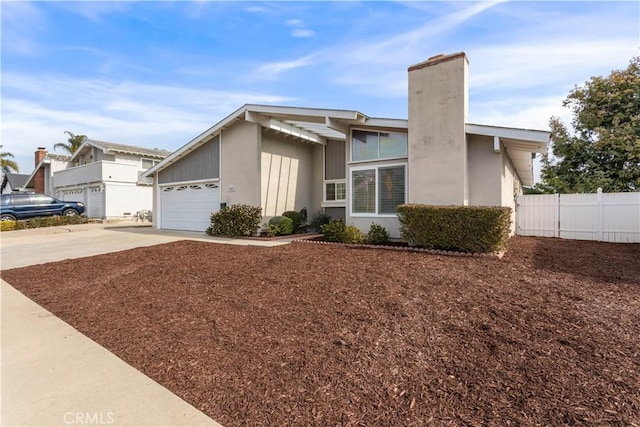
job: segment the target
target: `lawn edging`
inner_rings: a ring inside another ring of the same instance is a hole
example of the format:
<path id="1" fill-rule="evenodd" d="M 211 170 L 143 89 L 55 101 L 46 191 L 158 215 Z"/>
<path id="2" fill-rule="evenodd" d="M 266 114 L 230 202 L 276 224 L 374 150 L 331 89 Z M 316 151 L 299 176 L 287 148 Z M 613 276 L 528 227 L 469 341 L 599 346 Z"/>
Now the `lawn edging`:
<path id="1" fill-rule="evenodd" d="M 471 253 L 456 251 L 449 251 L 407 246 L 380 245 L 368 244 L 361 244 L 341 243 L 307 239 L 294 239 L 291 243 L 302 243 L 337 246 L 352 248 L 369 249 L 378 249 L 400 251 L 426 253 L 440 255 L 462 257 L 485 258 L 496 258 L 501 259 L 504 255 L 506 251 L 504 250 L 492 253 Z"/>

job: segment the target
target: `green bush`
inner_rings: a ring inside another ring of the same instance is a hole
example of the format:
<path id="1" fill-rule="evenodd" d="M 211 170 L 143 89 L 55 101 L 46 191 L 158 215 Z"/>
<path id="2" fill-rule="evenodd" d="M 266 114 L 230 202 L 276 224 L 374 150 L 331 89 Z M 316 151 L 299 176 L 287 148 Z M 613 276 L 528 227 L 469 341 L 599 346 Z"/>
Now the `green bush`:
<path id="1" fill-rule="evenodd" d="M 240 204 L 234 204 L 221 209 L 211 215 L 211 225 L 206 229 L 206 234 L 217 236 L 251 236 L 253 232 L 259 228 L 262 217 L 262 212 L 260 207 L 256 207 Z"/>
<path id="2" fill-rule="evenodd" d="M 363 233 L 356 227 L 352 225 L 345 225 L 344 220 L 331 220 L 330 222 L 322 226 L 322 231 L 326 241 L 331 242 L 357 244 L 364 243 L 365 237 Z"/>
<path id="3" fill-rule="evenodd" d="M 329 242 L 342 242 L 344 238 L 346 227 L 344 221 L 340 220 L 332 220 L 327 223 L 321 226 L 321 230 L 324 235 L 325 240 Z"/>
<path id="4" fill-rule="evenodd" d="M 268 225 L 270 234 L 279 235 L 289 235 L 293 233 L 294 227 L 293 222 L 290 217 L 282 216 L 275 216 L 269 220 Z"/>
<path id="5" fill-rule="evenodd" d="M 456 206 L 402 205 L 397 207 L 397 212 L 400 224 L 400 230 L 402 238 L 413 245 L 426 248 L 457 251 L 473 253 L 491 253 L 503 249 L 509 237 L 511 219 L 511 209 L 507 207 Z"/>
<path id="6" fill-rule="evenodd" d="M 344 232 L 343 243 L 357 244 L 361 244 L 365 243 L 365 236 L 359 229 L 359 228 L 353 225 L 347 225 Z"/>
<path id="7" fill-rule="evenodd" d="M 322 227 L 327 224 L 332 220 L 331 216 L 321 211 L 317 211 L 312 217 L 311 221 L 309 225 L 313 230 L 318 232 L 322 232 Z"/>
<path id="8" fill-rule="evenodd" d="M 88 218 L 85 216 L 50 216 L 46 217 L 38 217 L 17 221 L 0 221 L 0 231 L 9 231 L 30 228 L 36 228 L 77 224 L 84 224 L 88 222 Z"/>
<path id="9" fill-rule="evenodd" d="M 388 233 L 385 228 L 381 224 L 372 223 L 366 237 L 366 242 L 376 245 L 380 245 L 388 243 L 390 237 Z"/>
<path id="10" fill-rule="evenodd" d="M 305 219 L 303 214 L 299 212 L 295 211 L 286 211 L 281 215 L 288 218 L 292 220 L 293 226 L 293 232 L 297 232 L 300 231 L 305 222 Z"/>

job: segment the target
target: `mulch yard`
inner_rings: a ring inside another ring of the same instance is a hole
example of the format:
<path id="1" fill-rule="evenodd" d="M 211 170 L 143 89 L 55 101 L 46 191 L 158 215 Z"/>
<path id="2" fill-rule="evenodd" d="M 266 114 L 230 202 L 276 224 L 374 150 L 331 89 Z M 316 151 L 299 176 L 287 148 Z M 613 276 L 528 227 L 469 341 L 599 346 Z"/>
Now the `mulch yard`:
<path id="1" fill-rule="evenodd" d="M 640 425 L 640 246 L 534 238 L 513 238 L 504 258 L 474 258 L 301 243 L 271 248 L 245 247 L 186 241 L 1 272 L 3 279 L 67 322 L 225 426 L 337 425 L 364 426 L 481 425 Z"/>

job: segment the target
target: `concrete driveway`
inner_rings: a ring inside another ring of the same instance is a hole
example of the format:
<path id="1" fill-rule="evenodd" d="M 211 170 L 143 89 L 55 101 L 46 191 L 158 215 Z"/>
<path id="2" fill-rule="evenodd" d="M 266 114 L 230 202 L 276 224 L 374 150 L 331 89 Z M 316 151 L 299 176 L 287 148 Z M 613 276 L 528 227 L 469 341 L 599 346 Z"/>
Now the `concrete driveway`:
<path id="1" fill-rule="evenodd" d="M 2 426 L 77 426 L 81 425 L 140 426 L 219 426 L 216 422 L 41 307 L 2 280 L 0 328 L 2 337 L 0 420 Z M 212 238 L 201 233 L 179 232 L 158 232 L 148 227 L 127 227 L 90 224 L 62 227 L 4 232 L 0 234 L 1 269 L 6 269 L 94 255 L 188 239 L 220 243 L 269 246 L 286 244 L 287 241 L 262 242 L 245 240 Z"/>

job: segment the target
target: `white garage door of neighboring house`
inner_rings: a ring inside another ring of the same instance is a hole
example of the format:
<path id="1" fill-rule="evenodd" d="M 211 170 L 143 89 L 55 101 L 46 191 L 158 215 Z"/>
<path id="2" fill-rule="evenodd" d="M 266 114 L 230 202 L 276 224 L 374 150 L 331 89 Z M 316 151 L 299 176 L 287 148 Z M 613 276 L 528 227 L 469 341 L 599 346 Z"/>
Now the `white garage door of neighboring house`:
<path id="1" fill-rule="evenodd" d="M 198 183 L 200 184 L 180 185 L 169 185 L 160 187 L 160 223 L 160 228 L 165 229 L 193 231 L 200 231 L 204 232 L 210 225 L 210 217 L 211 213 L 218 211 L 220 206 L 220 194 L 218 186 L 214 183 Z"/>
<path id="2" fill-rule="evenodd" d="M 86 211 L 86 215 L 91 218 L 105 218 L 105 205 L 104 207 L 105 196 L 104 195 L 105 189 L 99 186 L 94 187 L 90 187 L 86 189 L 87 193 Z"/>

